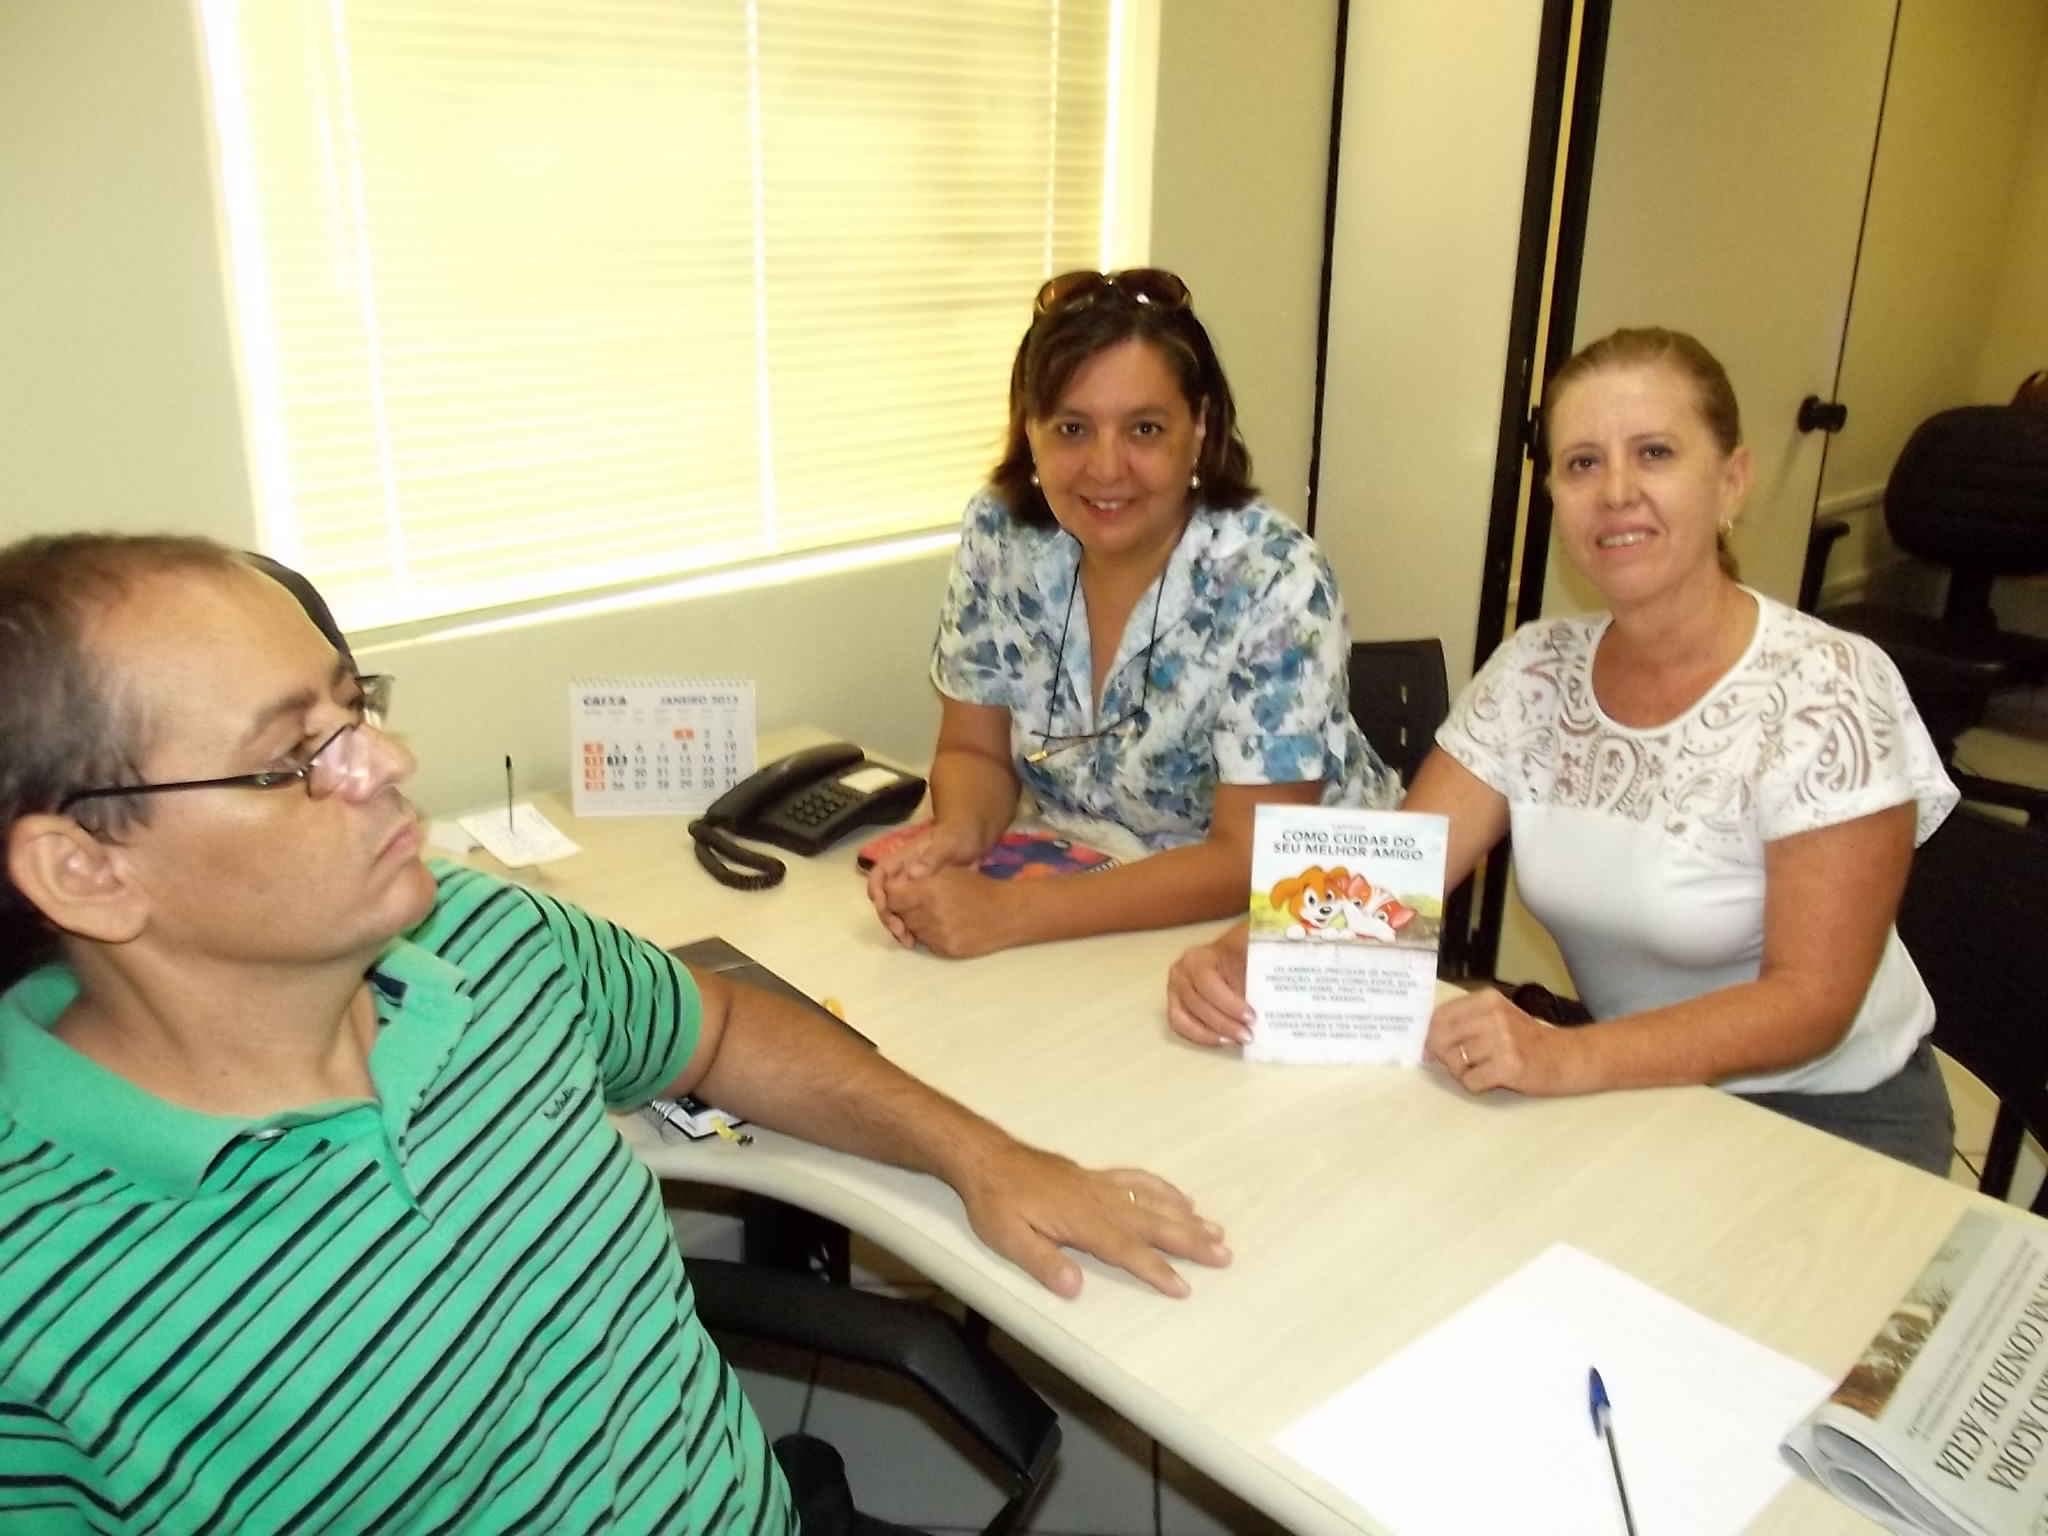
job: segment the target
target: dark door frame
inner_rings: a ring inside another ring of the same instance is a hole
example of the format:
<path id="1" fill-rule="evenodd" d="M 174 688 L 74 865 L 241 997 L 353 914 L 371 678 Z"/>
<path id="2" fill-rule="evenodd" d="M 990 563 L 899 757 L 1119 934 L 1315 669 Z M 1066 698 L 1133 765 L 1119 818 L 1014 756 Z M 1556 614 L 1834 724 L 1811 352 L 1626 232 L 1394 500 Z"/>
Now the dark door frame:
<path id="1" fill-rule="evenodd" d="M 1518 517 L 1525 466 L 1541 467 L 1541 418 L 1531 407 L 1531 369 L 1541 317 L 1552 198 L 1561 147 L 1565 174 L 1558 197 L 1555 267 L 1548 275 L 1548 316 L 1540 378 L 1547 380 L 1570 357 L 1573 347 L 1613 0 L 1583 0 L 1569 118 L 1563 104 L 1572 8 L 1570 0 L 1546 0 L 1534 100 L 1517 272 L 1482 589 L 1473 650 L 1475 672 L 1508 633 L 1509 584 L 1519 542 L 1522 573 L 1513 606 L 1516 626 L 1541 616 L 1553 507 L 1540 472 L 1530 475 L 1527 518 Z M 1504 921 L 1510 853 L 1505 840 L 1491 852 L 1485 864 L 1478 915 L 1469 949 L 1475 974 L 1494 975 Z"/>
<path id="2" fill-rule="evenodd" d="M 1507 632 L 1511 581 L 1519 543 L 1524 563 L 1514 620 L 1524 623 L 1541 611 L 1552 507 L 1539 479 L 1532 485 L 1526 528 L 1518 516 L 1524 467 L 1539 457 L 1536 416 L 1529 406 L 1548 283 L 1548 328 L 1540 376 L 1546 378 L 1571 354 L 1612 0 L 1583 0 L 1569 120 L 1565 111 L 1573 26 L 1573 0 L 1543 0 L 1510 319 L 1503 368 L 1495 463 L 1473 654 L 1476 667 L 1493 652 Z M 1324 419 L 1350 0 L 1338 0 L 1328 158 L 1306 526 L 1315 532 Z M 1468 950 L 1476 973 L 1490 975 L 1496 962 L 1505 901 L 1508 852 L 1504 844 L 1487 861 L 1479 916 Z M 1555 270 L 1545 272 L 1560 152 L 1565 156 Z"/>

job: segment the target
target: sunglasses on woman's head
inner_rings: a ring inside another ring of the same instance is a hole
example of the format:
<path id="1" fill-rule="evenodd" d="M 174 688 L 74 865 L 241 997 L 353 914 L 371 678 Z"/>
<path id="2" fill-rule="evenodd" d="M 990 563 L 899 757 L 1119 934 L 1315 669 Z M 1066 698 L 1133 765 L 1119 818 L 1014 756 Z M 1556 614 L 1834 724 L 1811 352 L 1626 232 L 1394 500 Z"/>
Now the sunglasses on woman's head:
<path id="1" fill-rule="evenodd" d="M 1189 307 L 1192 294 L 1182 279 L 1170 271 L 1154 268 L 1135 268 L 1109 272 L 1078 270 L 1053 277 L 1043 284 L 1036 296 L 1034 311 L 1039 316 L 1084 308 L 1113 294 L 1135 304 L 1171 311 Z"/>

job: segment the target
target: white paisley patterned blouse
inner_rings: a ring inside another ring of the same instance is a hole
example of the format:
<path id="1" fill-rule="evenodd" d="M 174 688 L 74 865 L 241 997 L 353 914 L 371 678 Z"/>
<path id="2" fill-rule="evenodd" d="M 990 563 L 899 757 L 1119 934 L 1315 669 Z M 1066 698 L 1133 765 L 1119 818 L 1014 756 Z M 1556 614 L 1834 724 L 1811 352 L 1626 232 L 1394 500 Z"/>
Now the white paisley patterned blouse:
<path id="1" fill-rule="evenodd" d="M 1582 999 L 1598 1019 L 1669 1005 L 1757 977 L 1764 938 L 1764 844 L 1910 802 L 1917 806 L 1916 846 L 1938 827 L 1958 798 L 1893 664 L 1871 643 L 1752 591 L 1759 610 L 1751 641 L 1735 665 L 1680 717 L 1660 726 L 1635 729 L 1608 718 L 1594 695 L 1590 668 L 1607 616 L 1554 619 L 1528 624 L 1498 649 L 1459 699 L 1438 734 L 1439 745 L 1508 800 L 1516 880 L 1525 903 L 1557 941 Z M 1894 929 L 1852 1028 L 1833 1051 L 1789 1071 L 1721 1084 L 1739 1091 L 1851 1092 L 1873 1087 L 1896 1073 L 1933 1024 L 1932 1001 Z"/>
<path id="2" fill-rule="evenodd" d="M 1334 576 L 1308 535 L 1258 501 L 1232 511 L 1198 507 L 1161 576 L 1133 607 L 1096 711 L 1085 595 L 1076 582 L 1080 546 L 1062 530 L 1019 524 L 992 490 L 983 490 L 969 504 L 932 654 L 931 679 L 950 698 L 1009 710 L 1014 768 L 1040 813 L 1072 835 L 1111 844 L 1132 839 L 1147 852 L 1200 842 L 1209 830 L 1217 784 L 1323 783 L 1322 804 L 1384 807 L 1399 803 L 1400 782 L 1368 745 L 1347 710 L 1348 626 Z M 1054 749 L 1037 764 L 1028 759 L 1044 746 Z"/>

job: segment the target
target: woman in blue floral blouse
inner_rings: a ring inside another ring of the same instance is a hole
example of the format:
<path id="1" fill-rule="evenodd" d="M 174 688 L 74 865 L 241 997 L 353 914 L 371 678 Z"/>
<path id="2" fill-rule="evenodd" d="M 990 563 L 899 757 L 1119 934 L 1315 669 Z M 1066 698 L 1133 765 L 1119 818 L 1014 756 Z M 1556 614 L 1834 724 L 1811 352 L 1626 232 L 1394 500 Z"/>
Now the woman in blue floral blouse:
<path id="1" fill-rule="evenodd" d="M 1007 451 L 968 508 L 931 663 L 944 711 L 931 771 L 933 822 L 927 834 L 887 854 L 870 875 L 870 899 L 897 940 L 957 956 L 1090 933 L 1169 926 L 1243 909 L 1254 809 L 1261 802 L 1391 806 L 1401 790 L 1347 713 L 1348 626 L 1331 570 L 1308 536 L 1257 498 L 1228 383 L 1183 283 L 1168 271 L 1073 272 L 1045 283 L 1012 370 Z M 1151 856 L 1081 879 L 1003 882 L 980 876 L 973 867 L 1011 823 L 1026 789 L 1044 819 L 1083 840 L 1140 845 Z"/>

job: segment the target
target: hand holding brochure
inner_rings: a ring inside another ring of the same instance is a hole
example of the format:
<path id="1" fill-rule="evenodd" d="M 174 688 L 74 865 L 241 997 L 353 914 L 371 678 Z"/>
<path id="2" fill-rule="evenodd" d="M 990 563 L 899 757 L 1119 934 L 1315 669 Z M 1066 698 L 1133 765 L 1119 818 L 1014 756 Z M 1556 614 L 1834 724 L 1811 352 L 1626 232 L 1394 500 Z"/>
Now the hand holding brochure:
<path id="1" fill-rule="evenodd" d="M 1247 965 L 1247 997 L 1257 1016 L 1244 1059 L 1274 1062 L 1418 1064 L 1434 1004 L 1448 823 L 1442 815 L 1261 804 L 1256 812 Z"/>
<path id="2" fill-rule="evenodd" d="M 2018 1536 L 2048 1529 L 2048 1228 L 2028 1218 L 1972 1209 L 1963 1217 L 1833 1394 L 1790 1436 L 1782 1449 L 1795 1468 L 1898 1536 Z"/>

